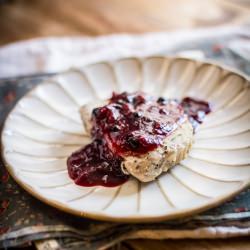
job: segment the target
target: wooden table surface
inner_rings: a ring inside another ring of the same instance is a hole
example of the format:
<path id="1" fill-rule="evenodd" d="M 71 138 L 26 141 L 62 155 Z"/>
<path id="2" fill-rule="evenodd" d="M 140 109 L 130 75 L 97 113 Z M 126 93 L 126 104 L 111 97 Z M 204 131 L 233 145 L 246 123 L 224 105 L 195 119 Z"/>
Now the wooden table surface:
<path id="1" fill-rule="evenodd" d="M 0 45 L 23 39 L 45 36 L 86 35 L 94 36 L 106 34 L 124 32 L 139 33 L 151 31 L 158 31 L 171 30 L 209 26 L 243 23 L 250 17 L 250 0 L 138 0 L 72 0 L 68 1 L 58 0 L 0 0 L 0 32 Z"/>
<path id="2" fill-rule="evenodd" d="M 162 31 L 220 25 L 231 24 L 239 24 L 249 21 L 250 13 L 250 0 L 161 0 L 64 0 L 31 0 L 0 0 L 0 45 L 24 39 L 28 39 L 36 37 L 53 36 L 84 35 L 88 35 L 92 36 L 123 32 L 138 33 L 154 31 Z M 162 241 L 146 240 L 132 240 L 124 242 L 120 245 L 119 249 L 124 250 L 148 250 L 152 249 L 163 250 L 186 250 L 191 249 L 195 250 L 216 249 L 231 250 L 235 249 L 244 250 L 250 249 L 250 240 L 246 238 L 235 239 L 219 240 L 166 240 Z"/>

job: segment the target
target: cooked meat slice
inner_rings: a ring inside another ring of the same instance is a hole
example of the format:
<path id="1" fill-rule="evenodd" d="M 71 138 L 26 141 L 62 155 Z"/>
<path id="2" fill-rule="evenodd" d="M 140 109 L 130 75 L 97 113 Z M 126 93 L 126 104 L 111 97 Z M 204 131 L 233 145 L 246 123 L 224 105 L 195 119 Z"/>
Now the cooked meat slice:
<path id="1" fill-rule="evenodd" d="M 193 129 L 189 121 L 186 121 L 181 127 L 177 129 L 169 136 L 164 139 L 163 145 L 158 147 L 154 150 L 146 154 L 138 156 L 125 156 L 122 165 L 123 170 L 130 174 L 134 176 L 138 179 L 143 182 L 148 182 L 153 180 L 157 177 L 163 172 L 168 171 L 171 167 L 176 165 L 185 158 L 192 145 L 193 137 Z"/>
<path id="2" fill-rule="evenodd" d="M 192 145 L 193 137 L 193 128 L 191 124 L 188 119 L 184 119 L 185 121 L 174 130 L 169 135 L 164 138 L 162 143 L 155 149 L 146 153 L 142 154 L 130 155 L 126 153 L 120 153 L 124 160 L 121 167 L 124 172 L 132 175 L 138 179 L 143 182 L 148 182 L 153 180 L 157 177 L 163 172 L 166 172 L 170 168 L 178 163 L 185 158 Z M 80 111 L 82 119 L 88 133 L 90 133 L 92 126 L 91 119 L 91 115 L 94 108 L 102 106 L 107 104 L 107 101 L 100 102 L 94 102 L 83 106 Z M 158 119 L 157 116 L 152 116 L 155 114 L 150 113 L 151 118 L 154 117 L 153 121 Z M 147 110 L 145 110 L 145 115 L 148 115 Z"/>

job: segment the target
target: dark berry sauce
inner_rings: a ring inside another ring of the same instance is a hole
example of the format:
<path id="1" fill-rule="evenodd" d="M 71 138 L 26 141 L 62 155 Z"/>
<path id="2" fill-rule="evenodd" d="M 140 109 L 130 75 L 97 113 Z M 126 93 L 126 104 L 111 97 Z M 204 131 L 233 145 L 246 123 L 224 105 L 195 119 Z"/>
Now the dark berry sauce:
<path id="1" fill-rule="evenodd" d="M 69 157 L 67 162 L 69 175 L 74 181 L 77 185 L 86 186 L 94 186 L 99 185 L 111 187 L 117 186 L 122 184 L 127 181 L 129 177 L 122 172 L 121 167 L 121 163 L 123 159 L 120 156 L 113 154 L 106 144 L 104 140 L 95 139 L 94 141 L 83 148 L 74 153 Z"/>
<path id="2" fill-rule="evenodd" d="M 180 126 L 184 122 L 189 118 L 194 127 L 198 126 L 194 123 L 201 123 L 205 115 L 211 111 L 207 103 L 189 98 L 184 98 L 181 103 L 175 100 L 168 100 L 162 97 L 156 98 L 139 92 L 131 94 L 125 92 L 120 94 L 113 94 L 107 105 L 97 108 L 93 110 L 91 120 L 93 124 L 91 134 L 94 141 L 71 155 L 68 159 L 67 163 L 69 175 L 77 185 L 86 186 L 93 186 L 100 185 L 110 187 L 121 185 L 129 179 L 128 175 L 123 172 L 121 168 L 121 164 L 123 157 L 127 156 L 144 154 L 155 149 L 162 144 L 163 140 Z"/>
<path id="3" fill-rule="evenodd" d="M 206 115 L 210 113 L 211 111 L 211 109 L 210 104 L 204 101 L 188 97 L 186 97 L 181 101 L 181 105 L 183 108 L 185 113 L 188 115 L 190 123 L 191 123 L 195 131 L 198 125 L 202 123 Z"/>
<path id="4" fill-rule="evenodd" d="M 144 154 L 155 149 L 167 135 L 171 134 L 177 127 L 187 119 L 182 108 L 178 102 L 170 100 L 162 101 L 160 97 L 159 99 L 141 93 L 133 94 L 121 93 L 123 94 L 114 94 L 110 100 L 109 104 L 94 110 L 92 116 L 92 125 L 93 123 L 92 134 L 92 138 L 103 138 L 107 143 L 113 153 L 121 156 L 128 155 L 133 155 Z"/>

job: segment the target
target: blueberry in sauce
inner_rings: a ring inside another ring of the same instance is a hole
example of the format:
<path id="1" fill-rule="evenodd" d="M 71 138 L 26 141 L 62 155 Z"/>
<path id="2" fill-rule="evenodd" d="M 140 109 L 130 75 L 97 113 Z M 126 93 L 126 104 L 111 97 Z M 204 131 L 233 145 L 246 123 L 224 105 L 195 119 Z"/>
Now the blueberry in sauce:
<path id="1" fill-rule="evenodd" d="M 188 116 L 189 118 L 189 120 L 194 128 L 195 130 L 197 126 L 202 123 L 206 115 L 210 113 L 211 112 L 211 108 L 209 103 L 202 100 L 196 99 L 189 97 L 185 97 L 181 102 L 181 106 L 183 107 L 184 111 Z"/>

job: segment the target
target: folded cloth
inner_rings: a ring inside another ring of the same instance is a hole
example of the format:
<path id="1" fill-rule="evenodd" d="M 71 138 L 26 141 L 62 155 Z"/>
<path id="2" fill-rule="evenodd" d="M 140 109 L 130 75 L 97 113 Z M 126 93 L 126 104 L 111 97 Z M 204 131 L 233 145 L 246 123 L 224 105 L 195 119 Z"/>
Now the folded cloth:
<path id="1" fill-rule="evenodd" d="M 148 33 L 140 35 L 131 35 L 127 34 L 117 35 L 101 36 L 96 38 L 84 37 L 70 37 L 56 38 L 56 37 L 37 39 L 33 39 L 0 47 L 0 78 L 38 73 L 59 72 L 73 66 L 79 67 L 91 63 L 103 60 L 111 60 L 123 57 L 136 56 L 146 56 L 156 54 L 173 54 L 178 51 L 187 50 L 192 50 L 193 56 L 203 57 L 199 50 L 205 51 L 206 56 L 218 59 L 222 50 L 229 48 L 240 55 L 249 55 L 250 47 L 249 43 L 250 33 L 250 26 L 242 27 L 226 27 L 174 32 Z M 230 59 L 231 55 L 224 53 L 223 60 L 230 64 L 234 65 L 234 61 Z M 244 56 L 237 56 L 242 58 Z"/>
<path id="2" fill-rule="evenodd" d="M 61 38 L 37 39 L 6 46 L 0 48 L 0 77 L 5 78 L 0 80 L 0 124 L 2 124 L 7 114 L 18 99 L 34 86 L 44 79 L 55 73 L 71 66 L 81 66 L 85 64 L 103 59 L 113 59 L 125 56 L 157 54 L 180 54 L 184 56 L 216 60 L 235 67 L 249 75 L 250 64 L 244 52 L 244 57 L 240 56 L 246 48 L 236 47 L 235 43 L 246 45 L 250 38 L 250 32 L 244 28 L 227 28 L 216 30 L 206 30 L 198 32 L 174 33 L 161 33 L 136 36 L 128 35 L 119 35 L 96 38 Z M 199 215 L 187 218 L 157 223 L 137 224 L 103 222 L 76 217 L 62 212 L 44 204 L 31 196 L 17 185 L 9 175 L 1 160 L 0 165 L 1 182 L 0 191 L 0 214 L 1 218 L 0 231 L 0 247 L 22 246 L 36 240 L 55 238 L 60 247 L 65 249 L 73 247 L 91 249 L 104 248 L 125 239 L 136 238 L 151 238 L 155 239 L 178 238 L 219 238 L 250 235 L 250 189 L 243 192 L 233 200 Z M 23 76 L 28 73 L 34 75 Z"/>

